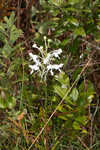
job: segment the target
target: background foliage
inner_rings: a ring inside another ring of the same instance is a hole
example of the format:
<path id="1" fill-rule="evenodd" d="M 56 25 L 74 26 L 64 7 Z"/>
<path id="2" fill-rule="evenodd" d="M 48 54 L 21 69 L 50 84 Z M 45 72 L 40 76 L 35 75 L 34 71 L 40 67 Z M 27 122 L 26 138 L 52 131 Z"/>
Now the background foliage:
<path id="1" fill-rule="evenodd" d="M 100 40 L 100 4 L 99 0 L 56 0 L 42 0 L 34 1 L 26 0 L 18 1 L 10 0 L 8 1 L 2 1 L 0 5 L 0 10 L 1 14 L 0 21 L 0 150 L 23 150 L 30 149 L 30 145 L 32 144 L 54 110 L 57 109 L 50 121 L 31 149 L 40 150 L 86 150 L 99 150 L 100 146 L 99 141 L 100 137 L 99 132 L 100 121 L 99 120 L 99 109 L 100 71 L 99 67 L 100 46 L 99 48 Z M 55 76 L 48 75 L 47 82 L 42 82 L 38 75 L 34 74 L 30 75 L 30 70 L 28 66 L 30 64 L 29 59 L 29 52 L 39 55 L 36 49 L 31 47 L 35 43 L 40 46 L 45 46 L 43 38 L 45 35 L 50 41 L 49 52 L 55 49 L 61 48 L 63 51 L 61 58 L 57 62 L 64 64 L 62 73 L 55 72 Z M 58 106 L 58 105 L 72 86 L 74 81 L 78 78 L 81 71 L 84 66 L 91 57 L 91 61 L 87 68 L 77 82 L 70 92 L 65 98 L 62 104 Z"/>

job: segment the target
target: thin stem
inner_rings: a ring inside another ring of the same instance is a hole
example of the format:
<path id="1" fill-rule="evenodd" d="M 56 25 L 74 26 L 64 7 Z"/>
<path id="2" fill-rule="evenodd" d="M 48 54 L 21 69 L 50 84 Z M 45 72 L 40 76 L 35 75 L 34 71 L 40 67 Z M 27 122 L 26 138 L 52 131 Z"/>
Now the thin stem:
<path id="1" fill-rule="evenodd" d="M 47 82 L 45 80 L 45 112 L 47 109 Z"/>
<path id="2" fill-rule="evenodd" d="M 46 54 L 47 54 L 48 48 L 47 39 L 48 38 L 44 37 L 45 45 L 46 50 Z"/>
<path id="3" fill-rule="evenodd" d="M 22 78 L 22 84 L 21 95 L 20 108 L 21 110 L 23 107 L 23 97 L 24 85 L 24 62 L 23 51 L 22 53 L 23 49 L 21 47 L 21 51 L 22 61 L 22 69 L 23 73 Z"/>

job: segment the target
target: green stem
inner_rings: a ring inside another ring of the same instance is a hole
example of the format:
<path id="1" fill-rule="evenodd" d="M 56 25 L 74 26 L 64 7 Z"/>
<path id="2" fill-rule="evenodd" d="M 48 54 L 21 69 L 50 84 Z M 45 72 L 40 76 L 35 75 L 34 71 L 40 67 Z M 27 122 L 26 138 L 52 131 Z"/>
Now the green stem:
<path id="1" fill-rule="evenodd" d="M 21 109 L 23 109 L 23 97 L 24 85 L 24 61 L 23 52 L 23 48 L 21 48 L 22 61 L 22 68 L 23 72 L 22 79 L 22 84 L 21 95 L 20 108 Z"/>
<path id="2" fill-rule="evenodd" d="M 45 112 L 47 112 L 47 96 L 48 98 L 47 91 L 47 84 L 45 80 Z"/>

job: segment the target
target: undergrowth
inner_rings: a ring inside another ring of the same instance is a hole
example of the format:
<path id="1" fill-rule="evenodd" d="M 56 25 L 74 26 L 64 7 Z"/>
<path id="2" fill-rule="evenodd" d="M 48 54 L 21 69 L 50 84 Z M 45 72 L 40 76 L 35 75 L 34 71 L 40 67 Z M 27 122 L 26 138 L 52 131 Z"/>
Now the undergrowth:
<path id="1" fill-rule="evenodd" d="M 22 19 L 18 25 L 19 18 L 20 17 L 13 12 L 7 17 L 6 15 L 0 23 L 0 150 L 29 150 L 31 149 L 38 150 L 99 150 L 100 146 L 99 142 L 100 136 L 98 132 L 99 126 L 99 92 L 100 87 L 99 83 L 100 79 L 99 70 L 99 38 L 100 22 L 99 0 L 92 1 L 76 0 L 68 0 L 70 1 L 60 0 L 56 1 L 52 0 L 48 1 L 40 0 L 37 5 L 32 3 L 32 7 L 28 7 L 30 12 L 29 22 L 26 23 L 26 27 L 20 26 L 21 22 L 23 24 Z M 25 2 L 20 5 L 19 10 L 23 5 Z M 26 7 L 28 4 L 26 1 Z"/>

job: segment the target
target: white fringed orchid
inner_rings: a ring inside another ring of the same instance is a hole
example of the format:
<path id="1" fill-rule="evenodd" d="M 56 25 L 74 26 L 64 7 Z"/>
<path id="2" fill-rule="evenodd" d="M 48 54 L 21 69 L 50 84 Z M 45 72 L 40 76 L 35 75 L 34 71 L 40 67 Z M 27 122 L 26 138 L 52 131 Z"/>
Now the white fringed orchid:
<path id="1" fill-rule="evenodd" d="M 53 77 L 54 73 L 54 70 L 57 70 L 61 72 L 61 68 L 63 67 L 63 64 L 54 64 L 55 59 L 58 59 L 56 58 L 60 59 L 59 55 L 62 53 L 62 49 L 55 50 L 50 52 L 47 52 L 48 46 L 47 48 L 46 37 L 44 37 L 45 43 L 45 48 L 41 47 L 43 46 L 38 47 L 36 43 L 35 45 L 34 43 L 33 48 L 39 49 L 37 50 L 40 52 L 41 56 L 40 55 L 36 55 L 32 53 L 29 53 L 30 59 L 31 60 L 32 60 L 34 64 L 33 65 L 29 65 L 29 68 L 31 68 L 31 74 L 35 72 L 39 73 L 39 74 L 41 78 L 41 79 L 46 81 L 47 75 L 50 71 L 50 73 Z"/>

